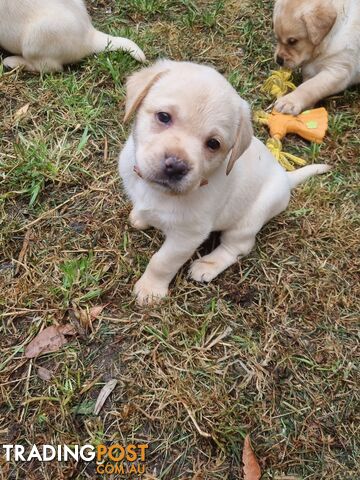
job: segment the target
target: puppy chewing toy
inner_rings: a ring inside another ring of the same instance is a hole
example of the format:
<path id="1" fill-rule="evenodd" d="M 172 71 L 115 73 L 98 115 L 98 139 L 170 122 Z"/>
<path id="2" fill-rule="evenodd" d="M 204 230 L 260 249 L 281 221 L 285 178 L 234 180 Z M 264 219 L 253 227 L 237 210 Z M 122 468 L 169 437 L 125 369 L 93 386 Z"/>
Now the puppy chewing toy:
<path id="1" fill-rule="evenodd" d="M 270 114 L 263 111 L 256 112 L 254 118 L 256 122 L 268 126 L 271 137 L 267 142 L 267 147 L 278 161 L 286 170 L 290 171 L 296 169 L 292 164 L 301 166 L 306 164 L 306 161 L 294 155 L 282 151 L 282 145 L 281 140 L 289 133 L 296 134 L 309 141 L 317 143 L 322 143 L 328 127 L 328 114 L 325 108 L 316 108 L 318 109 L 308 110 L 296 116 L 279 113 L 274 109 Z M 291 82 L 291 72 L 286 70 L 275 71 L 264 84 L 261 90 L 266 93 L 268 93 L 272 96 L 278 98 L 286 94 L 288 90 L 293 90 L 297 87 Z"/>

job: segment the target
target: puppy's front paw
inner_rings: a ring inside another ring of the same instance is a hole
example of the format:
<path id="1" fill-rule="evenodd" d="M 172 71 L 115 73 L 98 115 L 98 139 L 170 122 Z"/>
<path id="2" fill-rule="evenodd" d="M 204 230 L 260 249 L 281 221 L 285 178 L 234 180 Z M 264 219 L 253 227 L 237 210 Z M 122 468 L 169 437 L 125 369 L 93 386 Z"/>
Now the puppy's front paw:
<path id="1" fill-rule="evenodd" d="M 190 268 L 190 277 L 194 280 L 200 282 L 209 282 L 215 278 L 220 272 L 219 265 L 215 262 L 211 261 L 207 261 L 200 258 L 200 259 L 194 261 Z"/>
<path id="2" fill-rule="evenodd" d="M 298 97 L 295 92 L 293 92 L 278 99 L 275 104 L 274 108 L 279 112 L 285 114 L 297 115 L 301 113 L 305 106 Z"/>
<path id="3" fill-rule="evenodd" d="M 129 218 L 130 223 L 135 229 L 144 230 L 148 228 L 149 228 L 149 226 L 146 222 L 141 216 L 141 214 L 133 209 L 132 210 L 130 213 Z"/>
<path id="4" fill-rule="evenodd" d="M 158 283 L 154 281 L 150 281 L 142 276 L 134 286 L 134 292 L 136 296 L 137 303 L 142 306 L 147 305 L 158 303 L 168 294 L 168 286 Z"/>
<path id="5" fill-rule="evenodd" d="M 138 46 L 138 45 L 130 40 L 128 40 L 128 41 L 130 45 L 129 51 L 132 57 L 136 59 L 138 61 L 142 63 L 146 62 L 146 57 L 144 53 Z"/>

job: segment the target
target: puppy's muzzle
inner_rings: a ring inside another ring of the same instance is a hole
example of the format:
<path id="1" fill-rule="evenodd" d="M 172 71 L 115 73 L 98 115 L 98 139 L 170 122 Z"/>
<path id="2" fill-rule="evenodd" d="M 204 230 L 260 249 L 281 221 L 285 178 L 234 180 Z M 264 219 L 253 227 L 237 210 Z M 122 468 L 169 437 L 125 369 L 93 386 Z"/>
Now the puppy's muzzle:
<path id="1" fill-rule="evenodd" d="M 190 170 L 189 166 L 187 162 L 175 156 L 169 156 L 164 159 L 162 171 L 164 178 L 172 182 L 177 182 L 183 179 Z"/>

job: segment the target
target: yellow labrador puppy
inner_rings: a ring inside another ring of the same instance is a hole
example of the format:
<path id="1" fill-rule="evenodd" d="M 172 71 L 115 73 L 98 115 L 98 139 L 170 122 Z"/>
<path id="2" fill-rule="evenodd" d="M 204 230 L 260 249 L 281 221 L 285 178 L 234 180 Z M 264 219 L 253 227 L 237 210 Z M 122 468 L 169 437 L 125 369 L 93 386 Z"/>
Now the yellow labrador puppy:
<path id="1" fill-rule="evenodd" d="M 166 235 L 165 243 L 151 259 L 143 275 L 134 287 L 138 302 L 142 304 L 156 300 L 167 294 L 169 283 L 180 268 L 212 231 L 222 231 L 221 244 L 211 253 L 195 261 L 191 266 L 190 275 L 196 281 L 209 282 L 241 256 L 247 255 L 254 246 L 256 235 L 264 224 L 287 207 L 291 189 L 308 177 L 329 171 L 327 164 L 311 165 L 290 173 L 285 172 L 262 143 L 253 136 L 249 106 L 217 71 L 212 68 L 192 63 L 163 60 L 131 76 L 127 84 L 126 119 L 137 112 L 133 131 L 119 157 L 119 169 L 125 188 L 133 203 L 130 219 L 133 226 L 140 229 L 153 225 Z"/>
<path id="2" fill-rule="evenodd" d="M 352 85 L 360 82 L 360 0 L 276 0 L 274 12 L 274 28 L 278 43 L 276 51 L 276 58 L 279 65 L 294 69 L 301 66 L 304 82 L 295 91 L 279 99 L 274 107 L 282 113 L 297 114 L 312 106 L 320 100 L 328 96 L 339 92 Z"/>
<path id="3" fill-rule="evenodd" d="M 108 48 L 112 50 L 121 49 L 127 51 L 137 60 L 144 61 L 145 57 L 143 52 L 135 43 L 128 39 L 104 34 L 93 27 L 83 0 L 0 0 L 0 46 L 16 55 L 5 58 L 3 63 L 6 67 L 13 68 L 23 65 L 26 70 L 40 72 L 61 71 L 64 64 L 74 63 L 91 54 L 100 52 Z"/>

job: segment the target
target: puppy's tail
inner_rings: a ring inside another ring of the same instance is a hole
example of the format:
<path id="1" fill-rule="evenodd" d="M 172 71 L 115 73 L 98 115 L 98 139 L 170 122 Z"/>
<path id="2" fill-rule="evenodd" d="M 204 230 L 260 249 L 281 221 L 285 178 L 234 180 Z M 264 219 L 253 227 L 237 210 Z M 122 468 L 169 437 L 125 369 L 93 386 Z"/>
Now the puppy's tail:
<path id="1" fill-rule="evenodd" d="M 107 49 L 111 51 L 119 50 L 123 50 L 129 52 L 131 56 L 140 62 L 145 62 L 146 60 L 145 54 L 143 52 L 136 43 L 126 38 L 121 37 L 117 37 L 103 33 L 94 29 L 92 39 L 92 47 L 93 53 L 98 53 L 103 51 Z"/>
<path id="2" fill-rule="evenodd" d="M 293 171 L 287 172 L 291 190 L 298 185 L 302 183 L 307 179 L 312 176 L 322 174 L 330 171 L 332 167 L 330 165 L 322 164 L 312 164 L 314 165 L 309 165 Z"/>

